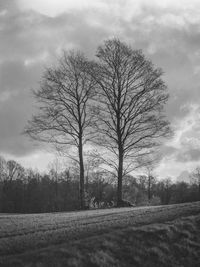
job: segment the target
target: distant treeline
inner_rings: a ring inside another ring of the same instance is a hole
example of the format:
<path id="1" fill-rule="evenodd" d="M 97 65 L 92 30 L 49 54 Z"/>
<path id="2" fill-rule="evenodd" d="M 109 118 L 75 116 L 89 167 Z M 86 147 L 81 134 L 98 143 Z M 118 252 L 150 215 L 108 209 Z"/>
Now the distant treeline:
<path id="1" fill-rule="evenodd" d="M 80 206 L 79 203 L 79 181 L 77 173 L 71 168 L 58 173 L 53 168 L 46 174 L 41 174 L 36 171 L 23 169 L 23 167 L 14 161 L 6 161 L 1 158 L 0 163 L 0 213 L 29 213 L 52 212 L 78 210 Z M 129 175 L 125 177 L 123 189 L 123 198 L 136 205 L 163 205 L 175 203 L 191 202 L 200 200 L 200 190 L 199 185 L 195 179 L 191 179 L 191 183 L 180 182 L 176 183 L 172 182 L 169 178 L 159 181 L 154 177 L 142 175 L 136 178 Z M 115 178 L 108 173 L 97 171 L 90 173 L 86 187 L 88 204 L 89 208 L 105 208 L 115 206 L 116 202 L 116 187 Z"/>

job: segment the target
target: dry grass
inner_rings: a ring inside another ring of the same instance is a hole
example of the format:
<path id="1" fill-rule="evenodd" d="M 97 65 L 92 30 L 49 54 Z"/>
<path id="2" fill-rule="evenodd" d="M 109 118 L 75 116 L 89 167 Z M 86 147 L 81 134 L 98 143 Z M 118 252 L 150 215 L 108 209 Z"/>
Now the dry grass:
<path id="1" fill-rule="evenodd" d="M 131 208 L 71 213 L 65 213 L 34 215 L 26 215 L 0 216 L 1 227 L 0 230 L 0 266 L 112 266 L 199 266 L 200 250 L 200 202 L 179 205 L 175 205 L 160 207 L 136 208 Z M 179 219 L 184 216 L 190 216 L 181 219 Z"/>

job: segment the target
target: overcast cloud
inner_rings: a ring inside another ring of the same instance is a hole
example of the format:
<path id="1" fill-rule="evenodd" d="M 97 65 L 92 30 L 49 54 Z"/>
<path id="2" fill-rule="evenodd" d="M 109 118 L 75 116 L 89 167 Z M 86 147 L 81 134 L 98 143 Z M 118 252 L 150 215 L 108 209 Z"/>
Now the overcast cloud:
<path id="1" fill-rule="evenodd" d="M 8 157 L 12 157 L 23 164 L 44 169 L 51 156 L 45 157 L 42 151 L 26 137 L 21 135 L 24 127 L 34 110 L 34 101 L 31 95 L 31 88 L 37 88 L 44 67 L 53 64 L 63 49 L 78 49 L 84 51 L 88 57 L 93 57 L 97 46 L 109 37 L 117 37 L 131 45 L 135 49 L 142 49 L 146 56 L 150 58 L 156 66 L 161 67 L 165 72 L 164 77 L 170 93 L 170 100 L 166 107 L 167 115 L 175 132 L 173 139 L 166 142 L 162 147 L 163 159 L 156 172 L 162 177 L 179 175 L 184 169 L 189 171 L 199 164 L 200 156 L 200 30 L 200 2 L 193 0 L 169 1 L 121 0 L 37 0 L 32 1 L 22 0 L 0 0 L 0 153 Z"/>

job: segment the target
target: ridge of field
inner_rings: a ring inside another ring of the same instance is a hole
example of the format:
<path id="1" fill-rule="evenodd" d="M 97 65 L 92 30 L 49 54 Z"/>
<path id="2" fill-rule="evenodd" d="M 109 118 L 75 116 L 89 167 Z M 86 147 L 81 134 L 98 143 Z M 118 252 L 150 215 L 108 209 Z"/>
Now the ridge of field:
<path id="1" fill-rule="evenodd" d="M 0 257 L 4 257 L 9 255 L 22 253 L 36 249 L 46 247 L 52 245 L 60 244 L 77 240 L 91 236 L 108 233 L 117 229 L 125 229 L 126 227 L 135 226 L 133 227 L 155 223 L 160 223 L 177 219 L 181 217 L 195 215 L 200 213 L 200 202 L 194 202 L 192 203 L 188 203 L 165 206 L 142 207 L 128 208 L 122 208 L 99 210 L 82 211 L 76 212 L 55 213 L 15 215 L 0 215 Z"/>

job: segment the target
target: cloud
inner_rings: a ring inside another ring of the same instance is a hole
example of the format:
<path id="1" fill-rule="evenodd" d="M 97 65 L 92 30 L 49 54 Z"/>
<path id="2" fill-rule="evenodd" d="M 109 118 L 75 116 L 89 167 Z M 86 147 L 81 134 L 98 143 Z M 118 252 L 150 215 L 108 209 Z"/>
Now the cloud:
<path id="1" fill-rule="evenodd" d="M 36 150 L 32 153 L 27 155 L 21 155 L 16 156 L 12 154 L 7 154 L 9 153 L 4 154 L 4 158 L 7 160 L 10 160 L 11 158 L 21 164 L 23 167 L 28 168 L 35 169 L 44 172 L 50 169 L 50 164 L 55 160 L 56 156 L 56 155 L 47 151 L 43 150 L 39 149 L 41 150 Z"/>
<path id="2" fill-rule="evenodd" d="M 30 1 L 22 0 L 18 0 L 18 3 L 21 9 L 24 10 L 31 9 L 43 14 L 54 17 L 55 16 L 63 13 L 64 12 L 74 10 L 81 10 L 90 8 L 91 9 L 101 9 L 105 10 L 108 5 L 107 5 L 105 1 L 99 0 L 93 1 L 95 0 L 86 0 L 88 1 L 82 0 L 47 0 L 49 1 L 41 0 Z M 113 3 L 115 1 L 111 0 L 112 4 Z"/>
<path id="3" fill-rule="evenodd" d="M 23 129 L 34 110 L 33 104 L 33 100 L 30 89 L 37 86 L 37 80 L 40 74 L 41 67 L 37 65 L 32 66 L 28 68 L 25 66 L 23 61 L 14 60 L 12 61 L 4 61 L 0 66 L 1 79 L 0 80 L 0 125 L 1 123 L 0 132 L 0 148 L 1 152 L 8 153 L 16 155 L 20 155 L 25 154 L 35 149 L 33 145 L 26 137 L 21 135 Z"/>
<path id="4" fill-rule="evenodd" d="M 158 174 L 162 177 L 167 174 L 170 176 L 178 176 L 180 172 L 186 170 L 190 171 L 194 170 L 197 165 L 199 165 L 200 157 L 200 105 L 195 104 L 191 105 L 185 107 L 188 111 L 185 116 L 181 117 L 177 117 L 174 122 L 174 135 L 172 139 L 167 142 L 161 147 L 161 151 L 162 159 L 160 164 L 156 170 Z"/>
<path id="5" fill-rule="evenodd" d="M 184 162 L 196 161 L 197 163 L 200 159 L 200 150 L 198 149 L 188 149 L 188 150 L 180 152 L 178 154 L 176 158 L 177 161 L 185 163 Z"/>

